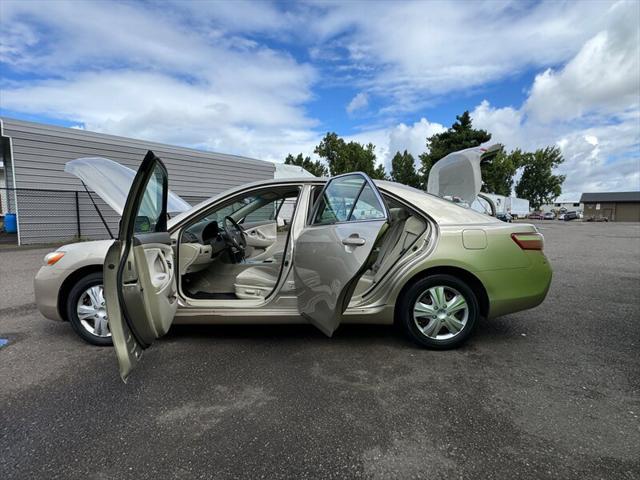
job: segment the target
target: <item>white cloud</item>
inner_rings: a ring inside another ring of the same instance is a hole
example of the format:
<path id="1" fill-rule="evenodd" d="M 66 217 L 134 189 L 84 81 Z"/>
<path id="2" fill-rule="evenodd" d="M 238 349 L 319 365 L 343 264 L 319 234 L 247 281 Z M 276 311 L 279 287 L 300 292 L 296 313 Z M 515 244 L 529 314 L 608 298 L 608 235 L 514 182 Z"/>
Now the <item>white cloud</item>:
<path id="1" fill-rule="evenodd" d="M 426 138 L 446 130 L 444 126 L 438 123 L 430 122 L 422 117 L 421 120 L 410 125 L 400 123 L 390 127 L 367 130 L 351 135 L 342 136 L 347 142 L 354 141 L 365 145 L 369 143 L 375 144 L 376 161 L 384 166 L 389 174 L 391 160 L 397 151 L 401 152 L 406 150 L 413 155 L 417 166 L 419 166 L 419 155 L 426 150 Z M 300 153 L 316 158 L 320 158 L 312 152 L 321 139 L 321 135 L 307 135 L 298 137 L 291 136 L 289 143 L 282 146 L 287 153 Z M 280 157 L 284 157 L 286 153 Z"/>
<path id="2" fill-rule="evenodd" d="M 523 117 L 521 111 L 512 107 L 494 108 L 487 100 L 483 100 L 471 113 L 473 124 L 475 128 L 484 129 L 492 134 L 491 143 L 501 143 L 510 148 L 527 148 L 529 139 L 525 139 L 521 135 Z"/>
<path id="3" fill-rule="evenodd" d="M 361 110 L 367 107 L 369 103 L 369 98 L 367 94 L 363 92 L 359 92 L 349 103 L 346 108 L 346 111 L 351 114 L 359 110 Z"/>
<path id="4" fill-rule="evenodd" d="M 313 21 L 308 22 L 308 35 L 316 34 L 316 39 L 324 42 L 333 55 L 342 52 L 342 58 L 333 62 L 337 67 L 358 65 L 363 74 L 354 81 L 360 88 L 388 100 L 381 110 L 386 113 L 416 111 L 441 94 L 473 88 L 520 73 L 526 69 L 563 63 L 574 55 L 587 40 L 607 24 L 611 2 L 563 2 L 547 1 L 532 5 L 525 2 L 469 2 L 461 9 L 458 5 L 442 2 L 346 2 L 323 4 L 322 16 L 313 11 Z M 621 6 L 633 16 L 635 5 L 629 1 Z M 351 83 L 354 79 L 346 74 L 345 81 Z"/>
<path id="5" fill-rule="evenodd" d="M 638 127 L 640 120 L 640 113 L 636 112 L 614 124 L 575 130 L 561 136 L 556 143 L 561 149 L 566 162 L 557 171 L 567 176 L 563 189 L 564 197 L 579 198 L 582 192 L 640 190 L 640 156 L 637 149 L 640 144 L 640 134 Z"/>
<path id="6" fill-rule="evenodd" d="M 566 175 L 562 198 L 577 199 L 585 191 L 640 190 L 640 55 L 638 17 L 638 4 L 619 2 L 608 11 L 606 28 L 586 40 L 582 48 L 558 71 L 547 70 L 536 77 L 529 96 L 520 108 L 506 107 L 494 108 L 486 99 L 472 111 L 474 125 L 492 132 L 492 141 L 503 143 L 510 149 L 518 148 L 532 150 L 549 145 L 559 146 L 566 161 L 558 168 L 558 173 Z"/>
<path id="7" fill-rule="evenodd" d="M 406 150 L 413 155 L 414 159 L 419 163 L 418 156 L 426 151 L 426 139 L 435 134 L 445 131 L 446 127 L 438 123 L 430 122 L 426 118 L 422 118 L 417 122 L 412 125 L 407 125 L 400 123 L 390 130 L 389 135 L 388 154 L 385 161 L 385 165 L 389 166 L 391 159 L 397 152 Z"/>
<path id="8" fill-rule="evenodd" d="M 492 142 L 502 143 L 509 149 L 521 148 L 525 150 L 533 150 L 550 145 L 560 146 L 565 162 L 558 168 L 557 173 L 566 175 L 562 198 L 571 200 L 578 199 L 583 192 L 594 191 L 611 191 L 640 190 L 640 110 L 636 110 L 611 119 L 606 123 L 599 123 L 595 125 L 585 125 L 581 122 L 567 123 L 541 123 L 538 119 L 525 117 L 521 111 L 510 107 L 494 108 L 485 100 L 471 112 L 474 126 L 492 131 Z"/>
<path id="9" fill-rule="evenodd" d="M 17 70 L 34 71 L 46 79 L 15 82 L 4 81 L 2 88 L 2 108 L 10 110 L 62 119 L 81 124 L 91 130 L 281 160 L 284 144 L 290 140 L 294 146 L 301 138 L 314 136 L 315 120 L 306 113 L 304 105 L 312 96 L 312 86 L 316 79 L 315 69 L 310 65 L 298 62 L 286 52 L 274 50 L 250 39 L 211 28 L 212 21 L 227 24 L 228 5 L 212 12 L 206 5 L 204 13 L 189 23 L 182 22 L 182 2 L 152 11 L 145 4 L 66 2 L 1 2 L 2 28 L 9 28 L 11 35 L 2 35 L 2 59 Z M 250 22 L 252 28 L 267 28 L 270 22 Z"/>
<path id="10" fill-rule="evenodd" d="M 640 6 L 637 2 L 470 2 L 465 7 L 437 2 L 354 2 L 287 4 L 260 2 L 169 2 L 161 4 L 113 2 L 0 2 L 0 60 L 19 74 L 37 73 L 36 80 L 2 81 L 2 109 L 62 119 L 87 129 L 247 155 L 280 161 L 290 152 L 310 154 L 320 139 L 319 124 L 308 110 L 316 85 L 344 86 L 357 92 L 345 109 L 376 125 L 346 138 L 376 145 L 377 158 L 388 167 L 394 152 L 406 149 L 416 157 L 426 149 L 426 138 L 446 128 L 425 118 L 412 124 L 406 120 L 421 109 L 458 93 L 476 92 L 487 85 L 534 68 L 539 72 L 523 105 L 495 106 L 484 100 L 471 111 L 475 126 L 492 131 L 494 141 L 529 150 L 557 143 L 567 160 L 559 171 L 568 175 L 564 190 L 572 196 L 588 189 L 638 189 L 640 130 L 640 80 L 638 18 Z M 311 64 L 295 59 L 285 48 L 307 48 Z"/>
<path id="11" fill-rule="evenodd" d="M 640 101 L 640 29 L 638 25 L 638 8 L 628 4 L 617 4 L 610 10 L 608 27 L 587 41 L 577 54 L 559 72 L 549 69 L 536 76 L 529 99 L 526 104 L 526 111 L 542 121 L 549 121 L 571 119 L 595 112 L 608 114 L 631 108 L 637 108 Z"/>
<path id="12" fill-rule="evenodd" d="M 389 174 L 391 160 L 396 152 L 406 150 L 413 155 L 417 166 L 419 162 L 418 156 L 426 150 L 426 138 L 446 130 L 444 126 L 438 123 L 429 122 L 426 118 L 421 118 L 421 120 L 410 125 L 402 123 L 386 128 L 364 131 L 355 135 L 348 136 L 346 139 L 356 141 L 364 144 L 373 143 L 376 147 L 376 155 L 378 162 L 383 164 Z"/>

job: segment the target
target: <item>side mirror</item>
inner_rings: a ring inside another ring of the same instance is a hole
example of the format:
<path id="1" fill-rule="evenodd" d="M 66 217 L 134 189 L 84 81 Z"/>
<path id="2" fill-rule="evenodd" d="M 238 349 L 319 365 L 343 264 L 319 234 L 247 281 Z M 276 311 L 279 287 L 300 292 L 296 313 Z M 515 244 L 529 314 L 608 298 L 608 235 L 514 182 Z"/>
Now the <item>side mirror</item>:
<path id="1" fill-rule="evenodd" d="M 150 233 L 152 230 L 151 219 L 147 216 L 137 216 L 135 220 L 135 224 L 134 229 L 135 233 Z"/>
<path id="2" fill-rule="evenodd" d="M 285 219 L 279 216 L 278 216 L 276 221 L 277 223 L 277 227 L 282 227 L 286 226 L 287 223 Z"/>

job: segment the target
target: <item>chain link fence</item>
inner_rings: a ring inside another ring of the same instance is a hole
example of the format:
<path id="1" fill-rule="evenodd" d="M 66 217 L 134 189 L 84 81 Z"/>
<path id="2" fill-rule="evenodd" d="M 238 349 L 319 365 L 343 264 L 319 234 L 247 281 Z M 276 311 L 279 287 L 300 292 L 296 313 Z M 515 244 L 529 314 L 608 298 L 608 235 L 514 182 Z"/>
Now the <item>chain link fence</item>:
<path id="1" fill-rule="evenodd" d="M 0 214 L 15 213 L 17 217 L 20 245 L 36 244 L 67 243 L 72 241 L 109 239 L 117 235 L 120 215 L 103 202 L 94 192 L 46 189 L 14 188 L 0 188 Z M 204 197 L 185 196 L 184 200 L 193 205 L 206 199 Z"/>

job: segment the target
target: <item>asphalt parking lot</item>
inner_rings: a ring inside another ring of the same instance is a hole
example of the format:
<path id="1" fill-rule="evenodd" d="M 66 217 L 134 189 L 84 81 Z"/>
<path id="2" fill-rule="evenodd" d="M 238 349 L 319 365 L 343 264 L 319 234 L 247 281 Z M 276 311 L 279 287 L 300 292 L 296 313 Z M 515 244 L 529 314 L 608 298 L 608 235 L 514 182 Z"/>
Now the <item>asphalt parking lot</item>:
<path id="1" fill-rule="evenodd" d="M 474 338 L 462 350 L 439 352 L 418 349 L 390 327 L 342 326 L 331 340 L 309 326 L 215 327 L 176 327 L 150 350 L 126 386 L 118 377 L 113 349 L 85 345 L 67 325 L 46 320 L 35 310 L 31 281 L 47 250 L 0 250 L 0 336 L 11 342 L 0 350 L 0 476 L 4 478 L 377 478 L 515 478 L 640 479 L 640 224 L 600 224 L 551 222 L 538 222 L 546 239 L 546 252 L 554 269 L 554 279 L 547 301 L 536 309 L 482 323 Z"/>

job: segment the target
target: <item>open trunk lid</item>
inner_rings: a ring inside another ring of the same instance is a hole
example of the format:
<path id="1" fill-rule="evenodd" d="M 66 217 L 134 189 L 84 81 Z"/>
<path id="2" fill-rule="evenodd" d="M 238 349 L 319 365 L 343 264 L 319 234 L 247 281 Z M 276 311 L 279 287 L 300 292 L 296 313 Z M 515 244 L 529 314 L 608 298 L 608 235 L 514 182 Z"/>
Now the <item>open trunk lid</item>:
<path id="1" fill-rule="evenodd" d="M 481 164 L 490 160 L 502 146 L 497 144 L 487 148 L 475 147 L 450 153 L 434 164 L 430 170 L 427 185 L 427 192 L 445 198 L 464 203 L 471 206 L 480 193 L 482 186 Z"/>

